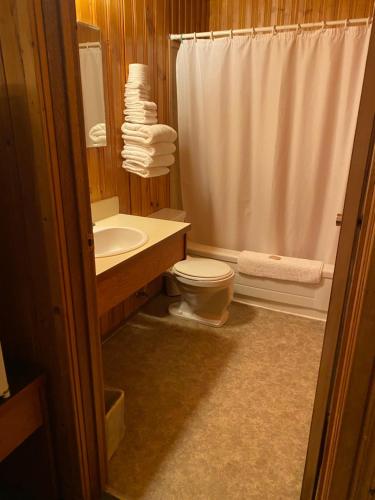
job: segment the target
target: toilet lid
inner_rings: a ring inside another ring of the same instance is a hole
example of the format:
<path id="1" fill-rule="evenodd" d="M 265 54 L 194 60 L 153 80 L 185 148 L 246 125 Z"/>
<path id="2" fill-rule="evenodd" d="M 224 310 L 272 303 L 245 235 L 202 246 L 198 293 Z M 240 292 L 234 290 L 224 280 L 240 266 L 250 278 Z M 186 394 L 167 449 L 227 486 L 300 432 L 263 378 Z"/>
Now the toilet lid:
<path id="1" fill-rule="evenodd" d="M 174 265 L 174 271 L 178 274 L 193 278 L 198 278 L 215 280 L 225 278 L 232 274 L 232 269 L 226 263 L 210 259 L 188 259 L 179 262 Z"/>

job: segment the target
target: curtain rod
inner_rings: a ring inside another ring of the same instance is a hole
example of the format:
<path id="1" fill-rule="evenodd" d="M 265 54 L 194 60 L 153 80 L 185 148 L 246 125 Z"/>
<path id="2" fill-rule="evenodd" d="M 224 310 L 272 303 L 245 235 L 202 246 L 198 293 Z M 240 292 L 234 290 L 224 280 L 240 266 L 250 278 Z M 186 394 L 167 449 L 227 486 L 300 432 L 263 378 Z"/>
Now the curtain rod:
<path id="1" fill-rule="evenodd" d="M 319 28 L 324 29 L 330 27 L 343 25 L 347 27 L 349 26 L 361 24 L 370 24 L 373 18 L 369 17 L 367 18 L 362 18 L 331 21 L 326 21 L 310 23 L 303 23 L 288 25 L 276 25 L 265 27 L 255 27 L 243 29 L 238 29 L 218 31 L 211 31 L 196 33 L 174 34 L 169 35 L 170 40 L 182 41 L 187 39 L 210 38 L 239 35 L 263 33 L 272 32 L 274 33 L 286 31 Z"/>

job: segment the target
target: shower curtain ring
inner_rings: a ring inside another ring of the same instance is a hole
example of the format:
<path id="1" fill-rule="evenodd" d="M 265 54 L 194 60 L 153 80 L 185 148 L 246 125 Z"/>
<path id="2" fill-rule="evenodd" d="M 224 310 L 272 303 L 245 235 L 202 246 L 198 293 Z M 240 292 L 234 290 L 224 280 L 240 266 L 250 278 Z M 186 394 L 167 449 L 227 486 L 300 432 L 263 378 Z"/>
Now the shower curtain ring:
<path id="1" fill-rule="evenodd" d="M 180 35 L 180 41 L 182 45 L 183 42 L 183 34 Z"/>
<path id="2" fill-rule="evenodd" d="M 325 31 L 326 29 L 326 21 L 324 20 L 323 19 L 322 24 L 321 31 Z"/>
<path id="3" fill-rule="evenodd" d="M 298 34 L 302 32 L 302 28 L 300 23 L 298 23 L 296 29 L 296 33 Z"/>
<path id="4" fill-rule="evenodd" d="M 214 38 L 213 31 L 210 32 L 210 37 L 211 41 L 214 41 Z"/>
<path id="5" fill-rule="evenodd" d="M 273 29 L 272 33 L 273 35 L 277 35 L 277 32 L 276 25 L 273 25 Z"/>
<path id="6" fill-rule="evenodd" d="M 346 30 L 349 26 L 349 21 L 348 17 L 345 21 L 345 28 Z"/>
<path id="7" fill-rule="evenodd" d="M 196 32 L 194 32 L 194 41 L 197 42 L 197 39 Z"/>
<path id="8" fill-rule="evenodd" d="M 256 36 L 256 31 L 254 25 L 252 28 L 252 35 L 254 39 Z"/>
<path id="9" fill-rule="evenodd" d="M 230 32 L 230 38 L 233 39 L 233 29 L 231 29 Z"/>

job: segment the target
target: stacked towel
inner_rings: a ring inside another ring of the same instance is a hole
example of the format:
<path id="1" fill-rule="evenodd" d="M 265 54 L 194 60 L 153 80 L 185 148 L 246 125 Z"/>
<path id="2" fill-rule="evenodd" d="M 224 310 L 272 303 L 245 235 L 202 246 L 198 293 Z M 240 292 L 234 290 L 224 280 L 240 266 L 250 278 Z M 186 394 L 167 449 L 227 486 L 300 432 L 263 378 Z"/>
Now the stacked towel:
<path id="1" fill-rule="evenodd" d="M 157 108 L 156 104 L 150 101 L 151 95 L 151 91 L 148 66 L 143 64 L 129 64 L 129 74 L 127 82 L 125 85 L 124 99 L 125 107 L 124 113 L 125 117 L 125 121 L 133 123 L 153 124 L 157 123 Z"/>
<path id="2" fill-rule="evenodd" d="M 133 143 L 145 145 L 153 145 L 157 143 L 174 143 L 177 138 L 177 132 L 171 127 L 161 124 L 157 124 L 148 127 L 141 124 L 124 123 L 121 128 L 124 135 L 126 143 L 132 141 Z"/>
<path id="3" fill-rule="evenodd" d="M 176 148 L 174 143 L 177 138 L 177 134 L 175 130 L 167 125 L 157 124 L 157 104 L 150 101 L 150 91 L 148 66 L 139 64 L 134 64 L 129 66 L 129 77 L 125 87 L 125 107 L 124 111 L 125 121 L 121 128 L 124 145 L 121 155 L 124 160 L 122 166 L 130 172 L 146 178 L 169 174 L 169 166 L 173 165 L 175 160 L 174 155 Z"/>

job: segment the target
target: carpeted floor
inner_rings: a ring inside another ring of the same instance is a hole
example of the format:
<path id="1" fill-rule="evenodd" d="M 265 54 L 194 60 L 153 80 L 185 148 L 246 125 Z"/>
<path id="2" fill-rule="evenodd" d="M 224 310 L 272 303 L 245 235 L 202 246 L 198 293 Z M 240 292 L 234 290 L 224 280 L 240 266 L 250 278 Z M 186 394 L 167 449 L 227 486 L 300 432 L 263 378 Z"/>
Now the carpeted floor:
<path id="1" fill-rule="evenodd" d="M 109 476 L 110 486 L 124 495 L 126 499 L 169 500 L 279 500 L 298 500 L 301 483 L 313 401 L 325 323 L 232 303 L 230 320 L 224 327 L 217 329 L 167 316 L 167 298 L 159 296 L 147 305 L 108 341 L 103 346 L 105 384 L 125 389 L 125 437 L 110 463 Z"/>

